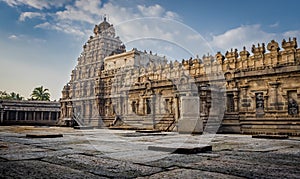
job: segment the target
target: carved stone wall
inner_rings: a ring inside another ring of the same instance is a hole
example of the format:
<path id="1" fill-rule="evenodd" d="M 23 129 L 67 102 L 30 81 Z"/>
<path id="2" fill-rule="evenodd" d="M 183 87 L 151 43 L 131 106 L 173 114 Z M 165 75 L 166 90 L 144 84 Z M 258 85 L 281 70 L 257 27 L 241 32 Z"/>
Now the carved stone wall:
<path id="1" fill-rule="evenodd" d="M 263 43 L 252 46 L 251 53 L 244 47 L 240 52 L 236 49 L 232 49 L 224 54 L 219 52 L 214 56 L 209 55 L 198 58 L 179 61 L 167 61 L 165 58 L 135 49 L 125 52 L 120 40 L 115 37 L 112 25 L 105 23 L 95 27 L 95 34 L 84 47 L 84 51 L 79 58 L 77 67 L 72 71 L 71 80 L 63 89 L 61 116 L 71 118 L 75 111 L 79 110 L 85 120 L 96 119 L 93 121 L 109 126 L 118 115 L 127 124 L 161 130 L 177 130 L 178 120 L 181 114 L 180 103 L 180 96 L 189 95 L 199 95 L 199 114 L 205 128 L 209 123 L 209 117 L 214 115 L 214 119 L 222 118 L 219 132 L 252 133 L 283 133 L 293 135 L 300 135 L 300 119 L 299 114 L 300 92 L 300 50 L 297 46 L 296 38 L 283 40 L 280 47 L 279 43 L 273 40 L 266 45 Z M 224 103 L 225 113 L 215 106 L 216 100 Z M 92 118 L 95 110 L 99 116 Z M 109 32 L 99 28 L 110 28 Z M 222 117 L 217 113 L 223 113 Z"/>
<path id="2" fill-rule="evenodd" d="M 76 67 L 72 70 L 71 77 L 70 81 L 66 84 L 62 92 L 62 97 L 60 101 L 62 106 L 61 113 L 61 119 L 76 119 L 76 121 L 82 125 L 99 125 L 99 116 L 100 118 L 98 107 L 101 96 L 97 96 L 95 92 L 96 87 L 99 85 L 98 79 L 102 69 L 104 68 L 104 58 L 110 55 L 121 53 L 125 52 L 125 47 L 119 38 L 115 36 L 115 31 L 113 25 L 108 23 L 105 18 L 104 21 L 98 25 L 95 26 L 94 30 L 94 34 L 83 46 L 83 50 L 78 58 Z"/>

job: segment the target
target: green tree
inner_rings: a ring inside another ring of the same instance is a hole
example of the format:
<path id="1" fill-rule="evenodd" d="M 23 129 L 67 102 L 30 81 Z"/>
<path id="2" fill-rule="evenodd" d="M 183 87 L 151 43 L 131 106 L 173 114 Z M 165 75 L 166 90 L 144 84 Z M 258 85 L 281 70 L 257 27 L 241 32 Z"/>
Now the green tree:
<path id="1" fill-rule="evenodd" d="M 31 99 L 33 100 L 46 101 L 50 101 L 50 94 L 48 89 L 44 89 L 43 86 L 39 86 L 41 87 L 36 87 L 33 91 L 31 95 Z"/>
<path id="2" fill-rule="evenodd" d="M 17 100 L 23 100 L 24 98 L 20 96 L 20 94 L 13 92 L 11 92 L 10 95 L 10 99 Z"/>
<path id="3" fill-rule="evenodd" d="M 22 100 L 25 98 L 23 97 L 19 94 L 14 92 L 12 92 L 9 94 L 5 91 L 0 91 L 0 99 L 16 100 Z"/>

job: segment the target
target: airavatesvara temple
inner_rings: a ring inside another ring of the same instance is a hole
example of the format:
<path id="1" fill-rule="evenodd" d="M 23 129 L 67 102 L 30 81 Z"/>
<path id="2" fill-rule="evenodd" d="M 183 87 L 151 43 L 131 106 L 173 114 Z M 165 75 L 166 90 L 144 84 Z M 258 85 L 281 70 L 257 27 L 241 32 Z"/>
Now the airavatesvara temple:
<path id="1" fill-rule="evenodd" d="M 264 134 L 277 134 L 300 135 L 300 118 L 299 114 L 300 94 L 300 50 L 297 46 L 296 38 L 283 40 L 281 44 L 273 40 L 267 44 L 262 43 L 252 47 L 251 54 L 244 47 L 241 51 L 231 50 L 224 55 L 219 52 L 214 56 L 207 55 L 199 58 L 176 61 L 168 61 L 163 57 L 134 49 L 126 51 L 124 44 L 116 35 L 113 25 L 107 22 L 105 18 L 103 22 L 94 26 L 94 34 L 83 46 L 83 50 L 78 59 L 77 65 L 72 71 L 70 80 L 64 87 L 62 92 L 60 122 L 65 122 L 75 120 L 79 125 L 86 126 L 105 127 L 131 129 L 129 128 L 169 131 L 176 131 L 184 133 L 200 133 L 216 129 L 221 133 Z"/>

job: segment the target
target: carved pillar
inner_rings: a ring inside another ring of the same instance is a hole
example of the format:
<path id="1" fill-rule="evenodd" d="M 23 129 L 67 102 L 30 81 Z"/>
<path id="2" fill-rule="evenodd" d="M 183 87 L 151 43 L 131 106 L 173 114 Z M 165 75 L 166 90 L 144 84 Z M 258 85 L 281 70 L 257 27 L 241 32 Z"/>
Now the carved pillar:
<path id="1" fill-rule="evenodd" d="M 33 121 L 36 121 L 36 112 L 34 110 L 33 115 Z"/>
<path id="2" fill-rule="evenodd" d="M 264 114 L 265 103 L 266 99 L 265 101 L 264 98 L 262 91 L 261 93 L 257 93 L 255 94 L 256 102 L 256 116 L 258 117 L 262 117 Z"/>
<path id="3" fill-rule="evenodd" d="M 151 109 L 152 107 L 151 112 L 152 113 L 150 113 L 152 117 L 153 125 L 154 127 L 155 123 L 156 111 L 155 105 L 156 107 L 156 96 L 154 95 L 152 95 L 150 99 Z"/>
<path id="4" fill-rule="evenodd" d="M 137 110 L 137 114 L 141 114 L 142 115 L 146 114 L 144 111 L 145 100 L 146 99 L 142 98 L 138 100 L 137 103 L 138 107 Z"/>
<path id="5" fill-rule="evenodd" d="M 178 101 L 179 103 L 178 99 L 178 95 L 176 95 L 174 99 L 174 110 L 175 108 L 174 114 L 175 120 L 178 121 L 179 117 L 179 106 Z"/>
<path id="6" fill-rule="evenodd" d="M 264 111 L 267 111 L 269 107 L 268 104 L 268 100 L 269 96 L 268 95 L 264 95 Z M 276 98 L 277 98 L 277 97 L 276 96 Z"/>
<path id="7" fill-rule="evenodd" d="M 157 110 L 158 108 L 157 113 L 159 114 L 163 113 L 161 111 L 162 103 L 162 99 L 161 94 L 158 94 L 157 105 L 158 106 Z"/>
<path id="8" fill-rule="evenodd" d="M 270 87 L 270 91 L 269 93 L 271 106 L 274 106 L 274 109 L 277 110 L 279 109 L 278 102 L 278 87 L 280 83 L 276 81 L 277 82 L 269 82 L 269 84 L 271 88 Z"/>
<path id="9" fill-rule="evenodd" d="M 168 106 L 169 110 L 168 108 L 170 114 L 173 114 L 173 98 L 171 98 L 169 102 Z"/>
<path id="10" fill-rule="evenodd" d="M 239 105 L 240 103 L 241 105 L 239 108 L 238 106 L 239 110 L 240 111 L 248 111 L 250 106 L 251 106 L 250 99 L 247 94 L 248 92 L 249 85 L 244 85 L 240 86 L 241 90 L 241 96 Z"/>
<path id="11" fill-rule="evenodd" d="M 239 100 L 238 91 L 234 91 L 233 93 L 234 97 L 233 95 L 234 105 L 234 112 L 238 112 L 239 110 Z"/>
<path id="12" fill-rule="evenodd" d="M 129 104 L 130 106 L 128 97 L 126 94 L 125 99 L 125 114 L 127 115 L 129 112 Z"/>

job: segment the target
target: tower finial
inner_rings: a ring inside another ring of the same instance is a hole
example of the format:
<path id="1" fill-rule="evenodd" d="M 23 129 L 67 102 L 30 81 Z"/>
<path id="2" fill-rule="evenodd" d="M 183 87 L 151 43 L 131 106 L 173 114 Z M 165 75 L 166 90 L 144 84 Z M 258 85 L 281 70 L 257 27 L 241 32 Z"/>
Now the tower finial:
<path id="1" fill-rule="evenodd" d="M 109 20 L 109 15 L 107 14 L 103 14 L 103 19 L 106 23 L 107 20 Z"/>

